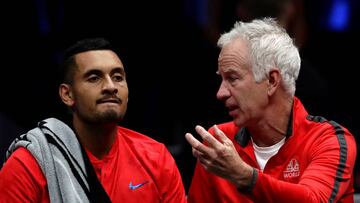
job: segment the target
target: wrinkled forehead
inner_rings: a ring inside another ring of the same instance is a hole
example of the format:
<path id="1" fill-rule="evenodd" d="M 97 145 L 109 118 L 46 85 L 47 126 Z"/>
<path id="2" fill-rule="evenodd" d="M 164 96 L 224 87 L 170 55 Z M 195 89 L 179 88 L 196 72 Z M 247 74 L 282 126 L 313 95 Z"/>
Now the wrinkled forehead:
<path id="1" fill-rule="evenodd" d="M 240 68 L 248 68 L 251 63 L 251 59 L 249 54 L 249 50 L 247 44 L 247 43 L 240 39 L 236 39 L 225 45 L 221 50 L 219 55 L 218 60 L 219 69 Z"/>

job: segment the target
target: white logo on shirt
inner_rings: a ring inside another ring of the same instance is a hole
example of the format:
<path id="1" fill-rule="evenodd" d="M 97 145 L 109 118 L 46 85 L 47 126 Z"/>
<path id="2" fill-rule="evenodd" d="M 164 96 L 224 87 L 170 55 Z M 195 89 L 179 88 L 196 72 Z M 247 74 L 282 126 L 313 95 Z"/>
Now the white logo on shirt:
<path id="1" fill-rule="evenodd" d="M 293 178 L 301 176 L 300 175 L 299 164 L 297 160 L 295 159 L 291 159 L 287 166 L 285 171 L 283 172 L 285 180 L 286 179 Z"/>

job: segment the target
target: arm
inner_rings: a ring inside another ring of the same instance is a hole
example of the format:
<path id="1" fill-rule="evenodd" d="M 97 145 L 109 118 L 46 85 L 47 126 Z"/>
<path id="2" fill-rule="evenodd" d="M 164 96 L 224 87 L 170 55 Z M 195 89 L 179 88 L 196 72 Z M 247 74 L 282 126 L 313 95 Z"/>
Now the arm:
<path id="1" fill-rule="evenodd" d="M 218 203 L 239 202 L 246 203 L 250 202 L 247 197 L 242 194 L 238 192 L 235 186 L 229 182 L 219 177 L 212 173 L 207 172 L 201 164 L 197 161 L 196 165 L 188 193 L 188 203 Z"/>
<path id="2" fill-rule="evenodd" d="M 218 138 L 218 140 L 204 129 L 197 125 L 196 130 L 208 145 L 203 144 L 197 140 L 190 134 L 186 134 L 186 138 L 193 148 L 193 154 L 204 167 L 207 170 L 218 176 L 222 177 L 233 183 L 241 192 L 256 202 L 326 202 L 330 199 L 335 201 L 344 196 L 351 196 L 351 191 L 346 191 L 351 183 L 352 185 L 352 172 L 355 160 L 356 150 L 355 142 L 352 136 L 346 133 L 346 154 L 340 158 L 340 145 L 334 133 L 329 133 L 322 136 L 322 140 L 315 143 L 316 149 L 311 152 L 311 162 L 306 169 L 299 183 L 291 183 L 279 180 L 268 175 L 258 172 L 258 177 L 252 185 L 253 174 L 249 171 L 253 169 L 241 159 L 237 153 L 231 141 L 215 126 L 215 134 Z M 345 164 L 339 164 L 340 159 L 345 160 Z M 243 192 L 250 189 L 251 193 Z M 340 172 L 341 176 L 338 178 Z"/>
<path id="3" fill-rule="evenodd" d="M 158 167 L 162 170 L 159 171 L 160 180 L 159 178 L 159 189 L 161 193 L 162 198 L 162 202 L 167 203 L 186 203 L 186 199 L 185 192 L 181 176 L 178 169 L 177 165 L 172 156 L 166 148 L 164 147 L 162 152 L 158 163 Z"/>
<path id="4" fill-rule="evenodd" d="M 281 181 L 263 173 L 259 173 L 259 177 L 255 187 L 251 195 L 252 199 L 256 201 L 266 201 L 271 202 L 270 200 L 278 202 L 337 202 L 341 197 L 341 202 L 353 202 L 353 171 L 356 155 L 356 146 L 354 138 L 347 132 L 344 132 L 340 139 L 335 135 L 333 131 L 324 132 L 324 133 L 312 143 L 311 150 L 308 148 L 304 149 L 309 153 L 309 164 L 303 173 L 298 184 Z M 279 195 L 285 191 L 285 195 Z"/>
<path id="5" fill-rule="evenodd" d="M 15 151 L 5 163 L 2 168 L 0 172 L 0 193 L 1 201 L 8 202 L 49 202 L 49 193 L 48 195 L 46 180 L 41 170 L 34 157 L 24 148 L 20 148 Z"/>

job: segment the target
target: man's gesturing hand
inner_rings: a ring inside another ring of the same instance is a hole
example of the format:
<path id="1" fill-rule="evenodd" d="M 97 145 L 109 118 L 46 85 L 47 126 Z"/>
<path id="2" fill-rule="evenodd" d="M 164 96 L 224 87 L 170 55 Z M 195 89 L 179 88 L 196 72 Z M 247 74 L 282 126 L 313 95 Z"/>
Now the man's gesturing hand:
<path id="1" fill-rule="evenodd" d="M 231 140 L 214 124 L 215 136 L 219 139 L 217 139 L 206 130 L 199 125 L 195 127 L 196 132 L 200 135 L 204 142 L 203 143 L 196 139 L 192 134 L 188 133 L 185 134 L 185 138 L 192 147 L 192 152 L 193 154 L 203 166 L 207 170 L 219 176 L 228 180 L 236 185 L 240 189 L 245 188 L 251 184 L 253 173 L 252 167 L 245 163 L 241 158 L 237 152 Z"/>

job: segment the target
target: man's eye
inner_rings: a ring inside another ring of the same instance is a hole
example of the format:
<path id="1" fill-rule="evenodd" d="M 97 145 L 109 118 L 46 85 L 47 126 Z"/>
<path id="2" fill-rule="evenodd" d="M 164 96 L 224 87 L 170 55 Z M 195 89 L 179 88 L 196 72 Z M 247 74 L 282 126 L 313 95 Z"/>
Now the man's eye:
<path id="1" fill-rule="evenodd" d="M 91 82 L 95 82 L 99 80 L 99 77 L 95 76 L 92 76 L 88 78 L 88 81 Z"/>
<path id="2" fill-rule="evenodd" d="M 227 80 L 230 82 L 233 82 L 239 78 L 234 76 L 230 76 L 228 78 L 227 76 Z"/>
<path id="3" fill-rule="evenodd" d="M 113 77 L 114 81 L 120 82 L 124 80 L 124 77 L 120 75 L 116 75 L 114 76 Z"/>

